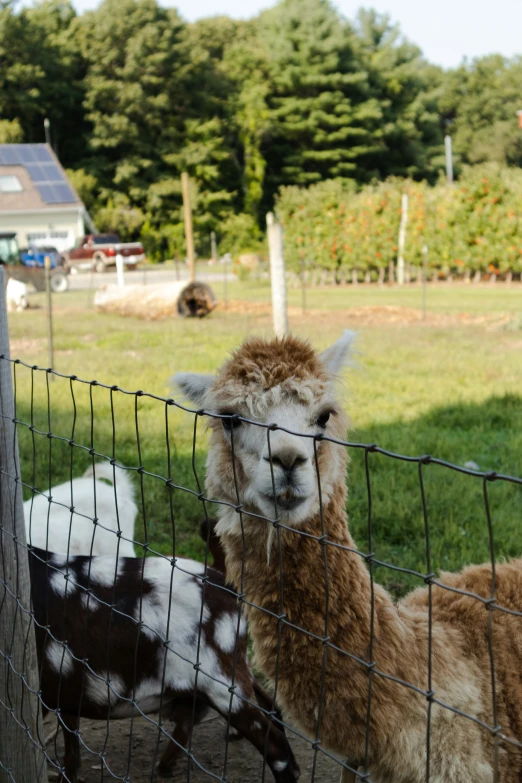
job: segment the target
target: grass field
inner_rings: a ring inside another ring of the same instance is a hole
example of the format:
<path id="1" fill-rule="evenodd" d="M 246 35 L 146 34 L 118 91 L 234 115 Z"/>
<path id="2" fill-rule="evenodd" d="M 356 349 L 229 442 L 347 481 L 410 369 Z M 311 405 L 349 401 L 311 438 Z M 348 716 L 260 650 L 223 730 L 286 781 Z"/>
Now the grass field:
<path id="1" fill-rule="evenodd" d="M 482 469 L 522 476 L 522 332 L 516 328 L 522 307 L 522 286 L 436 286 L 428 288 L 429 317 L 426 323 L 378 311 L 385 307 L 419 308 L 421 289 L 361 287 L 307 291 L 308 313 L 300 314 L 300 290 L 289 291 L 292 330 L 324 349 L 346 326 L 360 328 L 358 367 L 347 372 L 344 394 L 352 422 L 351 440 L 377 444 L 400 454 L 429 454 L 460 464 L 473 459 Z M 148 322 L 98 314 L 87 305 L 86 291 L 55 296 L 55 368 L 61 372 L 132 390 L 140 389 L 161 396 L 171 396 L 167 380 L 176 370 L 212 371 L 245 336 L 252 333 L 269 335 L 272 327 L 267 309 L 245 306 L 219 309 L 202 321 L 175 320 Z M 113 391 L 114 449 L 117 460 L 161 476 L 168 476 L 165 422 L 168 416 L 172 482 L 195 492 L 202 481 L 206 446 L 204 420 L 198 420 L 196 443 L 193 453 L 194 416 L 146 397 L 135 397 Z M 111 456 L 113 447 L 110 391 L 58 378 L 47 384 L 47 374 L 16 367 L 18 417 L 44 431 L 71 439 L 74 422 L 74 441 Z M 432 569 L 452 569 L 489 558 L 488 533 L 481 480 L 431 465 L 423 468 L 429 514 Z M 405 568 L 426 569 L 424 528 L 417 465 L 371 454 L 373 550 L 379 558 Z M 155 550 L 201 557 L 204 549 L 196 534 L 197 523 L 203 516 L 201 501 L 181 488 L 172 492 L 172 510 L 164 480 L 136 475 L 136 483 L 142 480 L 144 501 L 136 536 L 142 542 L 145 536 Z M 70 447 L 70 443 L 34 434 L 21 425 L 19 431 L 23 480 L 42 489 L 68 478 L 71 469 L 78 476 L 90 463 L 89 451 Z M 496 482 L 488 484 L 497 556 L 522 554 L 522 487 Z M 36 295 L 31 310 L 9 315 L 12 356 L 44 367 L 48 365 L 43 297 Z M 352 530 L 361 549 L 368 548 L 368 504 L 363 451 L 351 448 L 349 513 Z M 260 303 L 269 299 L 269 289 L 264 283 L 229 284 L 228 297 Z M 399 592 L 412 583 L 410 578 L 379 568 L 376 576 Z M 136 418 L 140 437 L 141 460 L 136 444 Z M 371 308 L 371 318 L 360 308 Z"/>

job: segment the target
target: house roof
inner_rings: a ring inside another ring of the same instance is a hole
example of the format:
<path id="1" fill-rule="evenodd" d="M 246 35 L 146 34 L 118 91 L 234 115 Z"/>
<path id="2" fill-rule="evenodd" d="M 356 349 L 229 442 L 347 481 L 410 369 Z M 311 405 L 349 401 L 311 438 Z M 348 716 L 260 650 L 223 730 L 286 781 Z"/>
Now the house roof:
<path id="1" fill-rule="evenodd" d="M 0 177 L 11 176 L 17 177 L 23 190 L 12 192 L 3 192 L 0 186 L 0 212 L 15 211 L 43 211 L 55 209 L 59 207 L 83 207 L 82 203 L 50 146 L 46 144 L 0 144 Z"/>

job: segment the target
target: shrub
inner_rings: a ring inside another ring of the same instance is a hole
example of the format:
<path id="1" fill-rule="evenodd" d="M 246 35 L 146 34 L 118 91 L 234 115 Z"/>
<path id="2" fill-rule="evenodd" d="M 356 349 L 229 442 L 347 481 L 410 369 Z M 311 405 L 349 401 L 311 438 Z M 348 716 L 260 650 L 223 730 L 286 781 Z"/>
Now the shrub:
<path id="1" fill-rule="evenodd" d="M 333 273 L 337 281 L 346 277 L 352 268 L 362 273 L 370 272 L 371 278 L 375 279 L 377 271 L 396 261 L 402 193 L 409 195 L 409 218 L 407 230 L 405 260 L 415 265 L 422 264 L 422 249 L 424 242 L 429 246 L 429 269 L 445 275 L 479 272 L 490 274 L 522 273 L 522 170 L 487 165 L 465 169 L 457 184 L 450 186 L 443 181 L 432 188 L 425 183 L 395 178 L 365 187 L 357 192 L 353 185 L 332 181 L 314 185 L 306 189 L 294 187 L 282 188 L 278 199 L 277 210 L 285 231 L 285 255 L 289 268 L 298 271 L 304 259 L 308 268 L 324 269 Z"/>

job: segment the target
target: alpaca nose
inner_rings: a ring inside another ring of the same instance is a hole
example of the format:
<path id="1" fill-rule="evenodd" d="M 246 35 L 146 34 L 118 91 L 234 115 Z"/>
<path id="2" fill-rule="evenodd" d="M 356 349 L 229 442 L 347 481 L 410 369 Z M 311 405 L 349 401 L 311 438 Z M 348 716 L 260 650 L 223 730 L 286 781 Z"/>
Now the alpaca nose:
<path id="1" fill-rule="evenodd" d="M 279 453 L 264 457 L 265 461 L 272 462 L 272 465 L 280 467 L 286 475 L 290 475 L 295 469 L 304 464 L 308 459 L 295 451 L 281 451 Z"/>

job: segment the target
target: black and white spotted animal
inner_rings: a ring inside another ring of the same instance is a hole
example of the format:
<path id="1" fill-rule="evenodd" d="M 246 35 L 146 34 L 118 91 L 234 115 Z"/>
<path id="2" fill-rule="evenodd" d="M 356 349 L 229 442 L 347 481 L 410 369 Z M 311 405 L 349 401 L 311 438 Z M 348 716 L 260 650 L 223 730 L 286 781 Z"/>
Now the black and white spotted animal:
<path id="1" fill-rule="evenodd" d="M 210 568 L 205 572 L 202 564 L 186 559 L 90 557 L 80 556 L 68 558 L 30 547 L 29 556 L 42 698 L 47 710 L 59 710 L 65 737 L 64 780 L 75 781 L 80 758 L 78 734 L 79 718 L 110 719 L 155 712 L 170 716 L 175 724 L 171 740 L 159 762 L 159 772 L 169 775 L 176 760 L 183 754 L 193 725 L 200 721 L 209 706 L 216 710 L 264 755 L 277 783 L 295 783 L 300 771 L 283 730 L 266 716 L 272 702 L 255 681 L 248 662 L 246 625 L 236 598 L 225 586 L 224 574 Z"/>

